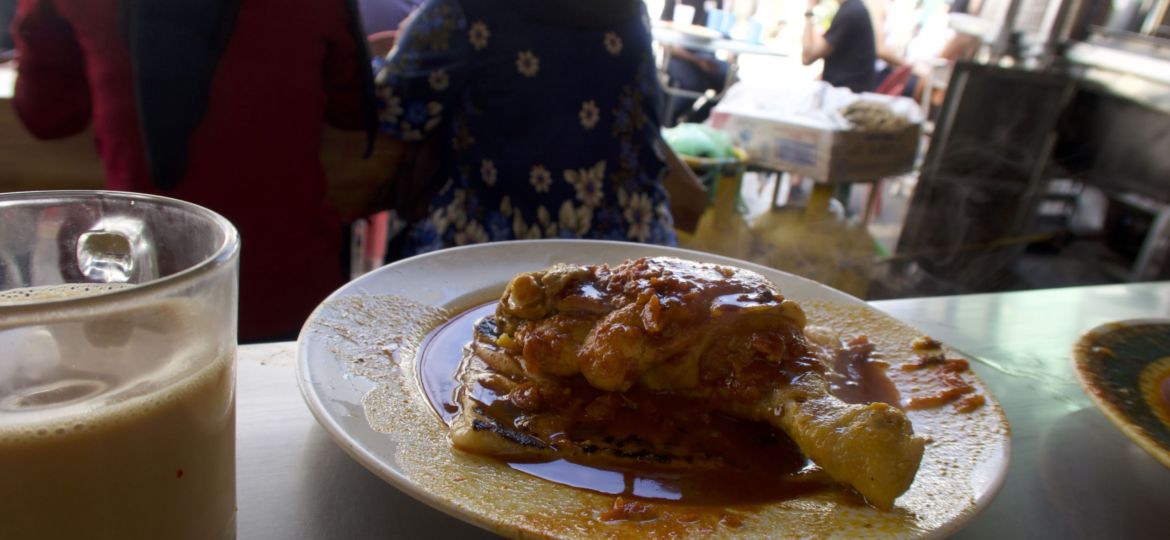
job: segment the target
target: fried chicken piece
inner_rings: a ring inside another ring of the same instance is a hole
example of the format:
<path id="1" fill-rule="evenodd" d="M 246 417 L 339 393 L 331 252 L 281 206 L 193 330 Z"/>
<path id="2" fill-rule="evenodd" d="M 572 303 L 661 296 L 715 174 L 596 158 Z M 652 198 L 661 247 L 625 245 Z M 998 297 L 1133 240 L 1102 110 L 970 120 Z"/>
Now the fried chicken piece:
<path id="1" fill-rule="evenodd" d="M 523 367 L 532 375 L 583 375 L 593 386 L 606 391 L 626 391 L 636 384 L 657 390 L 706 392 L 699 380 L 700 360 L 711 347 L 738 336 L 743 342 L 732 344 L 743 349 L 707 356 L 707 361 L 750 361 L 752 336 L 787 326 L 803 327 L 805 320 L 799 306 L 778 295 L 772 285 L 757 274 L 672 259 L 643 259 L 617 268 L 558 265 L 548 270 L 518 275 L 506 288 L 496 318 L 505 325 L 504 332 L 523 344 Z M 779 362 L 785 352 L 782 348 L 772 352 L 771 362 Z"/>
<path id="2" fill-rule="evenodd" d="M 562 265 L 516 276 L 506 288 L 488 334 L 477 330 L 478 356 L 491 369 L 521 376 L 539 386 L 579 375 L 594 389 L 618 395 L 635 390 L 686 398 L 692 402 L 742 418 L 772 424 L 789 435 L 804 454 L 837 481 L 852 486 L 874 506 L 886 509 L 911 485 L 925 446 L 902 411 L 885 403 L 848 404 L 831 395 L 824 374 L 832 367 L 811 352 L 803 334 L 806 319 L 798 304 L 784 299 L 771 283 L 755 272 L 670 258 L 649 258 L 630 261 L 616 267 Z M 537 435 L 530 440 L 478 417 L 479 429 L 468 419 L 457 421 L 452 430 L 452 443 L 477 452 L 500 453 L 499 442 L 479 442 L 483 433 L 495 433 L 520 447 L 504 445 L 509 452 L 549 452 L 553 447 Z M 557 426 L 544 426 L 540 433 L 557 433 Z"/>
<path id="3" fill-rule="evenodd" d="M 741 415 L 779 427 L 793 439 L 804 454 L 837 481 L 851 486 L 877 508 L 891 509 L 896 498 L 906 491 L 912 483 L 924 451 L 924 440 L 914 435 L 911 423 L 903 411 L 885 403 L 847 404 L 829 394 L 823 377 L 807 375 L 774 392 L 753 406 L 733 408 Z"/>

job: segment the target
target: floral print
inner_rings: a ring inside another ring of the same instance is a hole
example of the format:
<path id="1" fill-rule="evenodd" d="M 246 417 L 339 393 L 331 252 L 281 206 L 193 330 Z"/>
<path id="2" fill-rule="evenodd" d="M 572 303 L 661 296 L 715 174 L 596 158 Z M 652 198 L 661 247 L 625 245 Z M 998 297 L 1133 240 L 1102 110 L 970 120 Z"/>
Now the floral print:
<path id="1" fill-rule="evenodd" d="M 411 223 L 394 221 L 387 252 L 390 260 L 447 247 L 499 240 L 553 238 L 587 238 L 675 244 L 667 194 L 661 184 L 663 172 L 657 105 L 660 95 L 644 14 L 608 28 L 572 32 L 574 41 L 566 41 L 564 32 L 524 16 L 507 0 L 427 0 L 407 27 L 376 78 L 380 130 L 408 141 L 432 140 L 444 145 L 441 164 L 433 179 L 443 187 L 426 202 L 426 217 Z M 568 83 L 560 69 L 583 74 L 582 83 Z"/>
<path id="2" fill-rule="evenodd" d="M 527 225 L 523 217 L 520 213 L 515 213 L 513 221 L 513 232 L 516 239 L 525 239 L 527 240 L 538 239 L 542 237 L 541 230 L 538 224 Z"/>
<path id="3" fill-rule="evenodd" d="M 387 86 L 379 86 L 377 89 L 377 94 L 381 102 L 379 110 L 379 122 L 391 124 L 396 124 L 404 111 L 401 104 L 401 99 L 393 94 L 393 89 Z"/>
<path id="4" fill-rule="evenodd" d="M 542 165 L 537 165 L 532 167 L 530 174 L 530 183 L 537 193 L 547 193 L 552 183 L 552 177 L 550 171 Z"/>
<path id="5" fill-rule="evenodd" d="M 428 80 L 430 87 L 434 90 L 440 92 L 446 90 L 449 84 L 449 78 L 447 74 L 444 70 L 440 69 L 430 73 Z"/>
<path id="6" fill-rule="evenodd" d="M 450 43 L 453 31 L 465 24 L 458 16 L 458 5 L 442 2 L 435 2 L 428 10 L 419 9 L 409 26 L 411 43 L 411 50 L 404 50 L 396 45 L 386 63 L 384 68 L 393 74 L 402 74 L 418 69 L 421 59 L 417 49 L 439 52 L 451 51 Z"/>
<path id="7" fill-rule="evenodd" d="M 535 77 L 539 70 L 539 59 L 534 55 L 532 51 L 522 51 L 517 54 L 516 62 L 516 67 L 518 72 L 526 77 Z"/>
<path id="8" fill-rule="evenodd" d="M 613 56 L 619 55 L 622 49 L 622 41 L 616 33 L 612 32 L 606 32 L 603 42 L 605 49 Z"/>
<path id="9" fill-rule="evenodd" d="M 643 142 L 650 142 L 651 149 L 658 138 L 648 139 L 643 135 L 646 125 L 647 111 L 642 97 L 644 93 L 645 67 L 639 69 L 633 84 L 624 84 L 618 101 L 618 105 L 612 112 L 614 120 L 613 125 L 613 135 L 619 142 L 619 165 L 614 174 L 614 178 L 620 186 L 626 187 L 638 174 L 638 161 L 643 151 Z M 642 61 L 643 66 L 650 62 L 650 70 L 654 68 L 651 60 L 645 57 Z"/>
<path id="10" fill-rule="evenodd" d="M 562 237 L 575 238 L 582 237 L 588 232 L 591 227 L 592 222 L 593 208 L 588 206 L 582 206 L 575 208 L 571 201 L 565 200 L 558 213 L 558 222 L 561 231 L 567 233 L 557 235 Z"/>
<path id="11" fill-rule="evenodd" d="M 599 110 L 596 104 L 592 99 L 583 103 L 580 111 L 578 115 L 582 126 L 587 130 L 592 129 L 600 119 Z"/>
<path id="12" fill-rule="evenodd" d="M 489 238 L 486 231 L 480 223 L 471 220 L 465 228 L 455 233 L 454 240 L 456 245 L 463 245 L 487 242 Z"/>
<path id="13" fill-rule="evenodd" d="M 624 197 L 625 201 L 623 213 L 626 221 L 629 225 L 627 235 L 629 239 L 641 242 L 647 241 L 650 235 L 650 226 L 655 216 L 652 203 L 647 195 L 641 192 Z M 625 194 L 624 189 L 620 193 Z"/>
<path id="14" fill-rule="evenodd" d="M 460 189 L 455 190 L 451 201 L 446 207 L 446 220 L 457 228 L 463 228 L 467 221 L 467 214 L 465 210 L 467 199 L 467 191 Z"/>
<path id="15" fill-rule="evenodd" d="M 443 108 L 442 104 L 435 101 L 427 102 L 426 109 L 426 120 L 424 124 L 424 129 L 429 131 L 437 126 L 441 119 Z"/>
<path id="16" fill-rule="evenodd" d="M 477 51 L 486 48 L 490 36 L 490 32 L 486 24 L 481 21 L 477 21 L 472 24 L 468 33 L 469 42 Z"/>
<path id="17" fill-rule="evenodd" d="M 481 173 L 481 177 L 486 185 L 490 187 L 495 185 L 497 177 L 497 171 L 492 161 L 488 160 L 482 160 L 480 171 Z"/>
<path id="18" fill-rule="evenodd" d="M 603 196 L 602 183 L 605 171 L 605 161 L 601 161 L 588 169 L 568 170 L 564 171 L 565 180 L 576 188 L 576 198 L 586 205 L 593 206 L 599 205 Z"/>

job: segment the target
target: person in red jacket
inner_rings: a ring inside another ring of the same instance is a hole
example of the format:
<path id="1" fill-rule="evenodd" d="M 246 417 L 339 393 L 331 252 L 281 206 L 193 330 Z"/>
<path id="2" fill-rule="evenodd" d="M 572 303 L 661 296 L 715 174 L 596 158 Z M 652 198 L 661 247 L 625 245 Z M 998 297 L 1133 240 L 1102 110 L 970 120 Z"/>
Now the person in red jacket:
<path id="1" fill-rule="evenodd" d="M 165 0 L 19 0 L 14 27 L 19 63 L 14 105 L 25 127 L 38 138 L 58 138 L 77 134 L 92 122 L 109 189 L 161 194 L 203 205 L 226 216 L 242 233 L 240 335 L 242 342 L 293 338 L 315 305 L 344 282 L 342 219 L 326 200 L 326 178 L 320 159 L 322 131 L 326 124 L 345 129 L 365 129 L 372 135 L 376 123 L 368 52 L 352 0 L 209 0 L 194 3 Z"/>

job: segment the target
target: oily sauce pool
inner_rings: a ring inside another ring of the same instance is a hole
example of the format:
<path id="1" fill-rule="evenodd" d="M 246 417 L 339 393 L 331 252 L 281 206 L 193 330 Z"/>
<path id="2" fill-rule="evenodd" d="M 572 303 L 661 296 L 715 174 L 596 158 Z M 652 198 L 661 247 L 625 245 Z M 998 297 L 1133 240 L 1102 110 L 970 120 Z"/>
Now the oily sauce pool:
<path id="1" fill-rule="evenodd" d="M 836 491 L 848 500 L 859 501 L 849 490 L 834 483 L 802 455 L 786 434 L 766 424 L 739 420 L 718 413 L 695 413 L 682 399 L 658 396 L 654 399 L 661 409 L 642 415 L 621 415 L 605 426 L 605 433 L 596 434 L 609 442 L 628 434 L 652 436 L 670 431 L 665 437 L 679 438 L 679 432 L 696 454 L 694 466 L 665 466 L 641 462 L 635 467 L 618 464 L 580 463 L 562 459 L 547 461 L 507 461 L 512 468 L 555 483 L 621 497 L 702 506 L 767 504 L 821 492 Z M 490 302 L 465 310 L 431 332 L 422 344 L 418 363 L 419 377 L 428 402 L 448 426 L 461 409 L 456 401 L 457 373 L 464 354 L 464 347 L 471 341 L 476 321 L 494 314 L 497 302 Z M 865 355 L 845 354 L 838 358 L 836 369 L 845 376 L 856 375 L 862 388 L 893 388 L 884 375 L 864 366 Z M 835 381 L 834 387 L 845 386 L 842 381 Z M 695 420 L 696 414 L 702 417 L 701 422 Z M 672 417 L 670 411 L 680 412 Z"/>

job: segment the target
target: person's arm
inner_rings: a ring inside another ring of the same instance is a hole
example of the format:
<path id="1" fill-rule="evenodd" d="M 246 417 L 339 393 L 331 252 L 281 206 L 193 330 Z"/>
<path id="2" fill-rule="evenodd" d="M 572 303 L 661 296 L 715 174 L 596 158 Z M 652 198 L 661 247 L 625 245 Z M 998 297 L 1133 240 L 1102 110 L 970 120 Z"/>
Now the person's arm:
<path id="1" fill-rule="evenodd" d="M 28 131 L 34 136 L 41 139 L 63 138 L 82 132 L 89 124 L 91 117 L 91 99 L 85 71 L 85 60 L 71 25 L 56 12 L 50 2 L 38 0 L 19 0 L 12 28 L 18 56 L 18 71 L 13 102 L 16 113 Z"/>
<path id="2" fill-rule="evenodd" d="M 386 182 L 396 175 L 408 145 L 397 138 L 382 135 L 378 137 L 369 156 L 364 159 L 360 159 L 366 147 L 366 133 L 361 131 L 343 130 L 326 126 L 322 132 L 321 145 L 321 161 L 328 180 L 327 197 L 332 205 L 346 221 L 362 217 L 377 209 L 370 207 L 381 193 Z"/>
<path id="3" fill-rule="evenodd" d="M 676 58 L 696 65 L 708 74 L 713 74 L 717 72 L 718 68 L 714 62 L 708 58 L 704 58 L 694 54 L 693 52 L 683 47 L 674 46 L 670 46 L 670 55 L 672 59 Z"/>
<path id="4" fill-rule="evenodd" d="M 375 33 L 367 36 L 372 57 L 384 59 L 392 49 L 397 37 L 397 30 L 390 30 Z"/>
<path id="5" fill-rule="evenodd" d="M 898 67 L 905 63 L 898 53 L 885 41 L 885 31 L 884 27 L 887 17 L 884 4 L 880 1 L 866 6 L 870 11 L 871 18 L 875 40 L 875 50 L 877 58 L 887 63 L 892 67 Z"/>
<path id="6" fill-rule="evenodd" d="M 877 57 L 893 67 L 897 67 L 902 66 L 905 62 L 900 55 L 885 43 L 878 43 L 876 50 Z"/>
<path id="7" fill-rule="evenodd" d="M 802 64 L 809 65 L 832 54 L 833 47 L 825 38 L 814 26 L 814 17 L 813 10 L 818 4 L 820 0 L 808 0 L 807 10 L 804 15 L 804 27 L 802 37 Z"/>
<path id="8" fill-rule="evenodd" d="M 943 47 L 939 53 L 938 57 L 948 62 L 955 62 L 972 59 L 978 52 L 981 45 L 981 38 L 968 34 L 960 33 L 956 32 L 953 36 Z"/>
<path id="9" fill-rule="evenodd" d="M 448 110 L 464 84 L 472 45 L 467 32 L 448 32 L 448 28 L 470 28 L 459 4 L 453 0 L 429 0 L 404 19 L 396 33 L 394 45 L 375 79 L 378 103 L 378 136 L 369 165 L 352 165 L 345 167 L 360 184 L 374 174 L 380 181 L 375 191 L 367 184 L 353 190 L 357 194 L 378 194 L 373 204 L 397 210 L 401 218 L 411 222 L 421 218 L 427 209 L 428 198 L 438 186 L 433 185 L 434 173 L 443 167 L 444 123 Z M 326 131 L 325 136 L 326 150 L 333 148 L 353 148 L 353 140 L 347 141 L 344 134 Z M 485 42 L 490 36 L 484 31 L 482 38 Z M 353 197 L 360 202 L 365 197 Z"/>

